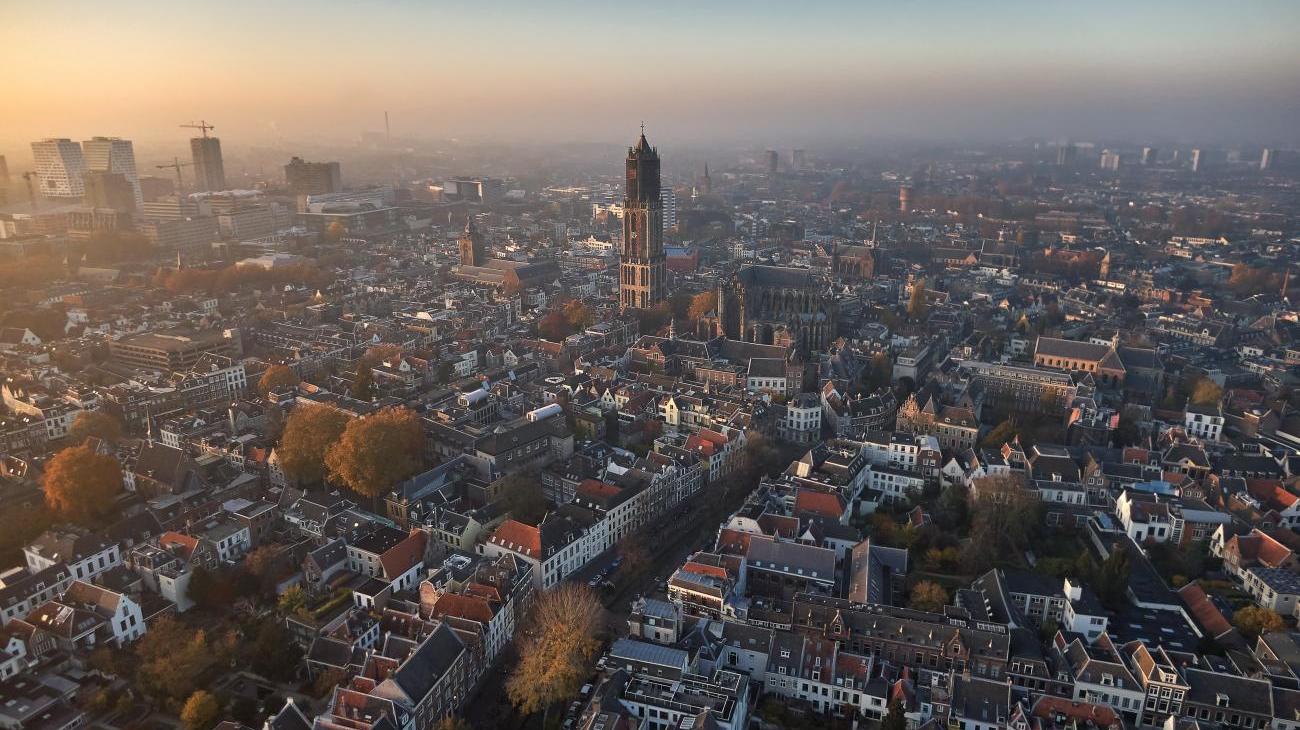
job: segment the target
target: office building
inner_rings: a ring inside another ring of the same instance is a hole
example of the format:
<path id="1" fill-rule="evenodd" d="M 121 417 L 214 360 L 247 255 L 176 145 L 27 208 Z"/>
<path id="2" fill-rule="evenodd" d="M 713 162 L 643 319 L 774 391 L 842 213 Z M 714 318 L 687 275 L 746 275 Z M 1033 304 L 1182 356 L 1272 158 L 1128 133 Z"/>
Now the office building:
<path id="1" fill-rule="evenodd" d="M 806 167 L 806 154 L 804 149 L 794 149 L 792 155 L 792 165 L 795 170 L 804 170 Z"/>
<path id="2" fill-rule="evenodd" d="M 1150 146 L 1145 146 L 1142 150 L 1140 161 L 1141 165 L 1147 166 L 1156 164 L 1158 156 L 1158 149 Z"/>
<path id="3" fill-rule="evenodd" d="M 342 190 L 340 164 L 336 162 L 308 162 L 295 156 L 284 168 L 286 182 L 293 195 L 313 195 L 335 193 Z"/>
<path id="4" fill-rule="evenodd" d="M 92 170 L 85 173 L 83 202 L 86 206 L 96 209 L 110 209 L 122 213 L 132 213 L 138 210 L 137 203 L 138 187 L 133 186 L 127 177 L 121 173 L 102 170 Z"/>
<path id="5" fill-rule="evenodd" d="M 39 191 L 45 198 L 72 200 L 81 198 L 84 193 L 84 174 L 87 169 L 81 146 L 72 140 L 65 138 L 49 138 L 31 144 L 39 182 Z"/>
<path id="6" fill-rule="evenodd" d="M 1064 167 L 1073 165 L 1077 154 L 1077 149 L 1075 145 L 1067 143 L 1057 147 L 1057 152 L 1056 165 Z"/>
<path id="7" fill-rule="evenodd" d="M 1101 169 L 1109 171 L 1118 171 L 1121 163 L 1121 158 L 1118 152 L 1107 149 L 1102 152 L 1100 159 L 1100 165 Z"/>
<path id="8" fill-rule="evenodd" d="M 10 183 L 8 168 L 6 159 L 4 155 L 0 155 L 0 189 L 6 186 Z"/>
<path id="9" fill-rule="evenodd" d="M 458 177 L 449 179 L 443 183 L 443 199 L 449 201 L 459 201 L 475 203 L 489 203 L 498 202 L 504 193 L 504 182 L 499 179 L 483 177 Z"/>
<path id="10" fill-rule="evenodd" d="M 195 365 L 203 355 L 210 353 L 235 358 L 242 356 L 242 342 L 239 329 L 179 330 L 138 333 L 109 342 L 110 360 L 134 366 L 170 371 L 189 369 Z"/>
<path id="11" fill-rule="evenodd" d="M 1191 170 L 1194 172 L 1200 172 L 1203 164 L 1203 157 L 1202 150 L 1198 148 L 1192 150 L 1191 155 Z"/>
<path id="12" fill-rule="evenodd" d="M 1263 148 L 1261 155 L 1259 169 L 1263 171 L 1272 169 L 1276 163 L 1277 150 L 1267 148 Z M 0 157 L 0 172 L 2 172 L 3 164 L 3 157 Z M 0 175 L 0 183 L 3 183 L 3 177 Z"/>
<path id="13" fill-rule="evenodd" d="M 912 190 L 911 187 L 905 185 L 900 187 L 899 192 L 899 209 L 901 213 L 905 214 L 910 211 L 910 203 Z"/>
<path id="14" fill-rule="evenodd" d="M 190 139 L 196 190 L 202 191 L 221 191 L 226 189 L 226 183 L 221 148 L 219 139 L 214 137 L 202 137 Z"/>
<path id="15" fill-rule="evenodd" d="M 142 224 L 139 229 L 142 235 L 161 251 L 167 252 L 209 246 L 220 237 L 218 219 L 212 215 L 199 217 L 167 220 L 149 220 Z"/>
<path id="16" fill-rule="evenodd" d="M 623 247 L 620 270 L 620 306 L 624 309 L 633 308 L 644 309 L 653 307 L 666 299 L 665 263 L 666 257 L 663 246 L 663 222 L 660 171 L 660 158 L 642 133 L 636 146 L 629 149 L 626 161 L 626 196 L 624 200 L 623 233 Z"/>
<path id="17" fill-rule="evenodd" d="M 777 174 L 779 167 L 779 155 L 777 151 L 773 150 L 768 150 L 766 153 L 766 167 L 769 175 L 773 175 Z"/>
<path id="18" fill-rule="evenodd" d="M 88 171 L 113 173 L 123 176 L 132 189 L 134 208 L 139 209 L 144 203 L 138 175 L 132 142 L 121 138 L 96 137 L 82 142 L 82 149 Z"/>
<path id="19" fill-rule="evenodd" d="M 663 229 L 668 230 L 674 227 L 677 223 L 677 198 L 675 193 L 671 187 L 663 187 L 661 193 L 661 202 L 663 222 Z"/>

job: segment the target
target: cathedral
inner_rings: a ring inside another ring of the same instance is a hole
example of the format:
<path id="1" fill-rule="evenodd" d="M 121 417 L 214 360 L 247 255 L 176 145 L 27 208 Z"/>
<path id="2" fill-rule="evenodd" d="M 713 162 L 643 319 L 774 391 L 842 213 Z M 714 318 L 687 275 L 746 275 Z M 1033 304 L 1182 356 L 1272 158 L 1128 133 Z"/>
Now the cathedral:
<path id="1" fill-rule="evenodd" d="M 629 149 L 626 161 L 626 196 L 624 201 L 623 244 L 620 266 L 620 309 L 647 309 L 666 301 L 665 254 L 663 242 L 663 212 L 661 196 L 660 161 L 657 151 L 649 145 L 643 130 L 637 144 Z"/>
<path id="2" fill-rule="evenodd" d="M 744 267 L 719 286 L 716 332 L 729 338 L 758 343 L 793 346 L 802 353 L 826 349 L 837 336 L 838 298 L 828 282 L 810 269 L 762 265 L 752 265 Z"/>

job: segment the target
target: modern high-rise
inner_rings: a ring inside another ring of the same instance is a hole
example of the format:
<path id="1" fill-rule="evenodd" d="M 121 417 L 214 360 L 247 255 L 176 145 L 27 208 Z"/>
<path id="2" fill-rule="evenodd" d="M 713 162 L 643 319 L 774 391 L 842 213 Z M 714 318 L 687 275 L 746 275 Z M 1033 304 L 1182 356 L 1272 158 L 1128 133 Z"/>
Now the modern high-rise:
<path id="1" fill-rule="evenodd" d="M 336 162 L 309 162 L 294 156 L 284 168 L 286 183 L 294 195 L 316 195 L 340 192 L 342 188 L 340 163 Z"/>
<path id="2" fill-rule="evenodd" d="M 81 146 L 68 138 L 48 138 L 31 144 L 39 182 L 39 191 L 45 198 L 70 200 L 81 198 L 84 194 L 84 183 L 83 176 L 87 169 Z"/>
<path id="3" fill-rule="evenodd" d="M 225 179 L 220 140 L 215 137 L 198 137 L 190 140 L 196 188 L 199 192 L 209 191 L 221 191 L 227 189 Z"/>
<path id="4" fill-rule="evenodd" d="M 6 187 L 9 183 L 9 174 L 6 159 L 4 155 L 0 155 L 0 188 Z"/>
<path id="5" fill-rule="evenodd" d="M 140 210 L 137 200 L 138 190 L 123 173 L 100 170 L 90 170 L 84 176 L 84 191 L 83 202 L 87 207 L 99 209 L 110 209 L 125 214 L 132 214 Z"/>
<path id="6" fill-rule="evenodd" d="M 1202 150 L 1198 148 L 1192 150 L 1191 155 L 1191 172 L 1200 172 L 1203 162 Z"/>
<path id="7" fill-rule="evenodd" d="M 620 306 L 624 309 L 644 309 L 653 307 L 666 300 L 665 255 L 663 244 L 663 221 L 660 168 L 660 159 L 655 149 L 650 146 L 643 131 L 635 147 L 629 148 L 626 160 L 626 195 L 624 201 L 623 232 L 623 246 L 620 268 Z"/>
<path id="8" fill-rule="evenodd" d="M 677 223 L 677 196 L 671 186 L 664 186 L 661 192 L 661 204 L 663 215 L 663 230 L 671 230 Z"/>
<path id="9" fill-rule="evenodd" d="M 806 153 L 804 149 L 794 149 L 792 155 L 792 168 L 799 171 L 806 169 Z"/>
<path id="10" fill-rule="evenodd" d="M 135 159 L 132 142 L 121 138 L 95 137 L 82 142 L 82 149 L 88 171 L 112 173 L 122 175 L 131 186 L 135 204 L 137 210 L 144 204 Z"/>
<path id="11" fill-rule="evenodd" d="M 1102 152 L 1100 159 L 1100 165 L 1101 169 L 1109 171 L 1118 171 L 1121 164 L 1121 157 L 1119 153 L 1107 149 Z"/>
<path id="12" fill-rule="evenodd" d="M 1146 146 L 1142 148 L 1140 161 L 1142 166 L 1147 166 L 1156 164 L 1158 156 L 1158 149 L 1150 146 Z"/>
<path id="13" fill-rule="evenodd" d="M 1276 162 L 1276 150 L 1269 148 L 1263 148 L 1261 155 L 1259 169 L 1263 171 L 1269 170 L 1273 168 Z M 0 157 L 0 168 L 3 168 L 3 157 Z M 0 177 L 0 183 L 4 180 Z"/>
<path id="14" fill-rule="evenodd" d="M 766 164 L 768 175 L 776 175 L 779 169 L 779 153 L 775 150 L 768 150 L 766 153 Z"/>

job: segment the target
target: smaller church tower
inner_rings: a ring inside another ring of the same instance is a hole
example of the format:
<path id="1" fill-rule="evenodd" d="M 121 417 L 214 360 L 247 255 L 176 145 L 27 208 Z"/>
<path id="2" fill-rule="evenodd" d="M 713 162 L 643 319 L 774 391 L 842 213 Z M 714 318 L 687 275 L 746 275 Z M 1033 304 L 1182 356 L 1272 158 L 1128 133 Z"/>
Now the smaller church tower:
<path id="1" fill-rule="evenodd" d="M 467 220 L 464 231 L 459 241 L 460 262 L 462 266 L 472 266 L 476 267 L 483 266 L 487 259 L 485 243 L 482 236 L 474 226 L 472 215 Z"/>

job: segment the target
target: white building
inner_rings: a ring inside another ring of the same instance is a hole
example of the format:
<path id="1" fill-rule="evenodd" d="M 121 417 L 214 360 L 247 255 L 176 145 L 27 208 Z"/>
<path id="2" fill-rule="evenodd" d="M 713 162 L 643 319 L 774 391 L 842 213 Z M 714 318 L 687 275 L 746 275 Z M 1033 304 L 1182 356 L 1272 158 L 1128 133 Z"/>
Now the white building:
<path id="1" fill-rule="evenodd" d="M 80 199 L 84 194 L 84 174 L 87 169 L 81 146 L 68 138 L 49 138 L 31 144 L 39 181 L 40 193 L 47 198 Z"/>
<path id="2" fill-rule="evenodd" d="M 132 186 L 137 210 L 142 210 L 144 202 L 135 160 L 132 141 L 126 139 L 105 137 L 96 137 L 82 142 L 82 149 L 87 170 L 122 174 Z"/>
<path id="3" fill-rule="evenodd" d="M 1189 406 L 1185 413 L 1184 427 L 1188 434 L 1197 438 L 1207 441 L 1215 442 L 1219 441 L 1225 423 L 1225 419 L 1218 405 L 1209 407 Z"/>

